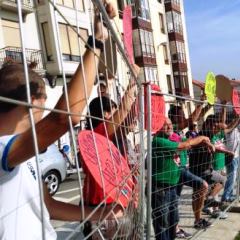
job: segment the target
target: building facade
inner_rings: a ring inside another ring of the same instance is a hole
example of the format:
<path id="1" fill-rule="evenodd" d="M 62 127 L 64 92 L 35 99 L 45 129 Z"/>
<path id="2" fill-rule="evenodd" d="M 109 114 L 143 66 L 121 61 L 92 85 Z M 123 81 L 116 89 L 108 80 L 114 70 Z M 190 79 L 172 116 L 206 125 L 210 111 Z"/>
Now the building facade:
<path id="1" fill-rule="evenodd" d="M 186 29 L 184 15 L 183 0 L 118 0 L 113 2 L 118 9 L 119 14 L 114 20 L 114 27 L 120 40 L 122 38 L 123 28 L 122 17 L 125 6 L 132 5 L 133 46 L 134 50 L 135 63 L 141 67 L 141 72 L 139 77 L 142 82 L 150 82 L 158 84 L 162 92 L 193 97 L 193 92 L 191 70 L 188 50 Z M 92 32 L 91 25 L 92 20 L 90 14 L 91 4 L 89 0 L 56 0 L 57 12 L 49 1 L 45 0 L 22 0 L 23 27 L 22 28 L 27 61 L 36 65 L 35 69 L 45 77 L 48 86 L 47 91 L 54 97 L 48 98 L 47 107 L 53 107 L 62 92 L 63 76 L 69 81 L 77 67 L 85 50 L 85 41 Z M 20 33 L 20 29 L 17 6 L 15 0 L 0 0 L 0 65 L 9 60 L 22 62 L 22 54 Z M 110 57 L 107 63 L 112 70 L 105 73 L 103 66 L 101 71 L 110 78 L 114 78 L 118 81 L 108 81 L 109 89 L 113 89 L 109 94 L 117 102 L 126 87 L 127 81 L 127 77 L 122 73 L 126 72 L 121 61 L 121 57 L 115 47 L 111 48 L 107 47 Z M 166 97 L 166 102 L 174 102 L 174 98 L 170 97 Z M 97 96 L 97 86 L 93 91 L 92 97 Z M 58 12 L 63 13 L 64 19 Z M 81 39 L 78 36 L 76 32 L 80 33 Z M 188 106 L 190 112 L 192 106 Z"/>

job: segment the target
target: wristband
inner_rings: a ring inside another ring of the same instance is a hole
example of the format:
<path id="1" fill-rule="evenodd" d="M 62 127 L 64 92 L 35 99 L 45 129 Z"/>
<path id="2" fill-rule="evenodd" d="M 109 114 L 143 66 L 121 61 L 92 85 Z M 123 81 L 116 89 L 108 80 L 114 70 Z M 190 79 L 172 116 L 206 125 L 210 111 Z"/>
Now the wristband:
<path id="1" fill-rule="evenodd" d="M 91 48 L 89 47 L 94 48 L 94 47 L 100 49 L 101 51 L 102 52 L 103 52 L 104 46 L 103 42 L 99 40 L 98 40 L 95 38 L 94 40 L 93 36 L 89 36 L 88 39 L 87 44 L 84 46 L 88 49 Z"/>

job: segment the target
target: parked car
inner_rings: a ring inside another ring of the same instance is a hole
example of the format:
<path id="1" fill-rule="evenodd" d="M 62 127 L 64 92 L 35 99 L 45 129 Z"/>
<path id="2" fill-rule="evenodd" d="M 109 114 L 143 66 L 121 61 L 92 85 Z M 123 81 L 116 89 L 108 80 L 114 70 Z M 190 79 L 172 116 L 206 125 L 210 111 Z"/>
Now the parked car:
<path id="1" fill-rule="evenodd" d="M 64 180 L 65 180 L 67 173 L 67 168 L 66 161 L 64 157 L 55 144 L 53 144 L 48 147 L 46 151 L 42 152 L 39 156 L 40 166 L 42 171 L 43 179 L 46 184 L 50 194 L 53 195 L 56 193 L 59 187 L 60 183 Z"/>

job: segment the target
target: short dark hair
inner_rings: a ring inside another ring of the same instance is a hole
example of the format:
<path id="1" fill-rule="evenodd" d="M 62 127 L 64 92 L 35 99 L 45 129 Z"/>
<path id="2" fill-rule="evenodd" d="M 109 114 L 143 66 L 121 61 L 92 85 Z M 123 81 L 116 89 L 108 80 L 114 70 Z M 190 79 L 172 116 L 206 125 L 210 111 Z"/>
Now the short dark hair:
<path id="1" fill-rule="evenodd" d="M 173 123 L 175 124 L 176 123 L 175 118 L 175 117 L 179 115 L 178 112 L 181 111 L 182 111 L 182 107 L 174 105 L 171 105 L 169 110 L 168 112 L 168 116 L 172 122 Z"/>
<path id="2" fill-rule="evenodd" d="M 8 64 L 4 66 L 0 69 L 0 96 L 22 101 L 27 101 L 26 82 L 25 80 L 24 67 L 22 64 L 12 63 L 14 64 Z M 45 88 L 45 84 L 41 76 L 36 73 L 32 69 L 28 68 L 29 79 L 30 83 L 30 88 L 31 96 L 33 96 L 37 98 L 41 97 L 43 93 L 43 89 Z M 16 107 L 17 105 L 0 101 L 0 113 L 5 113 L 10 111 Z"/>
<path id="3" fill-rule="evenodd" d="M 211 129 L 215 124 L 219 122 L 219 118 L 215 115 L 211 114 L 212 115 L 209 115 L 205 121 L 202 126 L 202 131 L 203 135 L 211 138 L 213 134 L 212 129 Z"/>
<path id="4" fill-rule="evenodd" d="M 102 97 L 97 97 L 92 100 L 89 105 L 89 115 L 95 117 L 103 119 L 103 111 L 110 112 L 111 112 L 112 108 L 117 108 L 117 106 L 115 102 L 109 98 L 105 96 L 100 96 Z M 92 122 L 92 127 L 95 128 L 101 123 L 102 123 L 102 120 L 93 118 L 91 118 Z M 86 129 L 91 129 L 90 118 L 91 117 L 87 117 L 86 122 Z M 101 104 L 102 101 L 102 106 Z"/>

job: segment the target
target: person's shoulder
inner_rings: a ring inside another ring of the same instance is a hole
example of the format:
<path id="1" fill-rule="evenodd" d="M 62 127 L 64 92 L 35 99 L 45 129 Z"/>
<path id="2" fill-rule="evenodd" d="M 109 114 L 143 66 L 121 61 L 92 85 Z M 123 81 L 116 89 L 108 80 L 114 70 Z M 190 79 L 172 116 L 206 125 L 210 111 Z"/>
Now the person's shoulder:
<path id="1" fill-rule="evenodd" d="M 170 141 L 170 140 L 163 136 L 159 135 L 155 135 L 153 138 L 153 141 L 151 142 L 156 143 L 160 143 L 168 141 Z"/>
<path id="2" fill-rule="evenodd" d="M 94 132 L 104 136 L 106 136 L 106 132 L 105 128 L 104 123 L 100 123 L 97 127 L 94 128 Z"/>
<path id="3" fill-rule="evenodd" d="M 1 177 L 4 172 L 9 172 L 13 170 L 8 168 L 7 160 L 7 156 L 10 148 L 16 137 L 15 135 L 8 135 L 6 136 L 0 136 L 0 176 L 1 174 Z"/>

